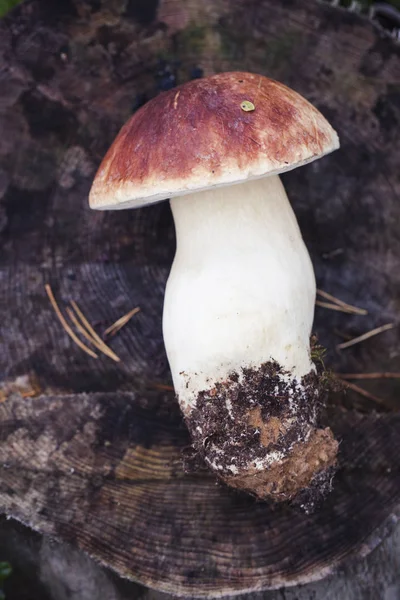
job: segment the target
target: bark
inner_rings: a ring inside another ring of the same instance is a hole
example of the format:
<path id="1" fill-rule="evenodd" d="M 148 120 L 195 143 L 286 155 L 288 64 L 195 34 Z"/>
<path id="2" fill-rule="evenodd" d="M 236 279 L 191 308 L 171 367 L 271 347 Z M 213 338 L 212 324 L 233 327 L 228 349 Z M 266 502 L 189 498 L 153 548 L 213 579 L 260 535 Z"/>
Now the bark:
<path id="1" fill-rule="evenodd" d="M 332 495 L 317 514 L 305 516 L 287 508 L 275 509 L 217 486 L 209 474 L 184 475 L 179 454 L 189 441 L 172 394 L 155 390 L 154 382 L 170 382 L 161 333 L 163 293 L 175 246 L 172 218 L 167 203 L 132 211 L 95 213 L 88 210 L 87 196 L 96 167 L 121 125 L 138 105 L 161 90 L 200 74 L 237 69 L 259 72 L 283 81 L 307 97 L 326 115 L 341 137 L 341 151 L 283 177 L 313 260 L 319 287 L 368 310 L 368 315 L 359 317 L 317 308 L 315 330 L 328 350 L 326 363 L 337 371 L 399 371 L 399 328 L 394 329 L 340 353 L 334 348 L 341 339 L 398 319 L 400 261 L 398 152 L 400 48 L 359 16 L 318 3 L 258 1 L 171 1 L 142 3 L 125 0 L 101 1 L 27 1 L 0 23 L 0 282 L 2 403 L 0 407 L 0 510 L 34 529 L 84 551 L 123 576 L 171 593 L 211 595 L 269 588 L 313 580 L 332 572 L 351 556 L 368 554 L 399 516 L 400 476 L 397 459 L 400 443 L 399 382 L 369 382 L 368 389 L 383 398 L 383 406 L 349 393 L 333 397 L 327 419 L 341 442 L 341 466 Z M 58 322 L 43 288 L 49 282 L 62 306 L 74 299 L 99 332 L 138 304 L 142 311 L 109 342 L 122 361 L 114 364 L 108 357 L 90 358 L 69 339 Z M 62 598 L 62 593 L 48 591 L 49 597 Z"/>

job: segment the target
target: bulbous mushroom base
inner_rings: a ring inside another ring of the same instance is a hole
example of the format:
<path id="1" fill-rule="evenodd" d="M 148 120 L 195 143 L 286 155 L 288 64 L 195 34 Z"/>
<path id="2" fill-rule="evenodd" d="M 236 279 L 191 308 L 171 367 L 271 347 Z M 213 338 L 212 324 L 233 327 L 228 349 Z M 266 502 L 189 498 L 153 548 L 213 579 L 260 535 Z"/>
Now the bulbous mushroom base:
<path id="1" fill-rule="evenodd" d="M 335 470 L 338 444 L 329 428 L 318 429 L 318 417 L 321 404 L 321 389 L 320 376 L 313 372 L 298 380 L 282 369 L 277 363 L 269 362 L 258 368 L 243 369 L 242 373 L 231 373 L 227 380 L 216 384 L 210 389 L 199 393 L 194 407 L 185 418 L 192 436 L 194 449 L 202 456 L 206 463 L 217 476 L 230 486 L 246 491 L 264 500 L 271 499 L 277 502 L 295 500 L 305 510 L 311 510 L 314 504 L 330 490 L 332 477 Z"/>
<path id="2" fill-rule="evenodd" d="M 284 501 L 293 500 L 307 512 L 311 512 L 317 502 L 331 491 L 331 483 L 334 472 L 338 444 L 329 428 L 312 430 L 307 441 L 295 444 L 284 459 L 275 462 L 261 471 L 251 467 L 235 476 L 223 476 L 222 478 L 229 486 L 246 491 L 262 499 L 272 499 L 276 501 Z"/>

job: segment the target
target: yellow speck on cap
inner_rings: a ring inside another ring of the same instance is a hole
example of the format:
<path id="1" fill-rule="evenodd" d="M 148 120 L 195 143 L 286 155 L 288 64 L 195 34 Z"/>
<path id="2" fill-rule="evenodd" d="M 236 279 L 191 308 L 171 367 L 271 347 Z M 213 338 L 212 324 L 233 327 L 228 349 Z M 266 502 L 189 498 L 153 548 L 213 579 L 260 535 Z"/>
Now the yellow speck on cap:
<path id="1" fill-rule="evenodd" d="M 244 100 L 240 105 L 241 109 L 246 112 L 250 112 L 255 110 L 255 107 L 253 103 L 247 100 Z"/>

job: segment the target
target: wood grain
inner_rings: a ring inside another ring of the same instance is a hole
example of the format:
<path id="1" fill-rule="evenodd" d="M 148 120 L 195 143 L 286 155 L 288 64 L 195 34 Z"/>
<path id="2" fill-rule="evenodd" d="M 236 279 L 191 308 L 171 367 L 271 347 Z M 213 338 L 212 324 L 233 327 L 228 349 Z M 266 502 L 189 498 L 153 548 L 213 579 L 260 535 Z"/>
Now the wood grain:
<path id="1" fill-rule="evenodd" d="M 308 517 L 293 509 L 272 507 L 218 485 L 207 471 L 193 476 L 184 475 L 179 451 L 189 443 L 176 405 L 171 398 L 144 397 L 131 393 L 96 394 L 44 397 L 23 400 L 17 396 L 0 405 L 1 438 L 0 447 L 0 494 L 4 511 L 37 530 L 80 547 L 123 575 L 171 593 L 207 596 L 300 583 L 330 573 L 345 556 L 356 551 L 364 555 L 374 544 L 373 537 L 376 529 L 396 514 L 400 497 L 400 473 L 397 462 L 400 441 L 400 415 L 360 416 L 353 412 L 336 410 L 329 420 L 341 443 L 341 468 L 333 493 L 318 512 Z"/>
<path id="2" fill-rule="evenodd" d="M 399 371 L 399 327 L 337 354 L 338 330 L 354 337 L 385 322 L 398 322 L 400 261 L 398 152 L 400 49 L 361 18 L 320 4 L 295 0 L 279 4 L 271 0 L 198 2 L 163 1 L 143 23 L 126 3 L 115 0 L 106 6 L 69 0 L 52 10 L 48 2 L 28 0 L 0 24 L 0 305 L 1 316 L 0 371 L 10 393 L 0 407 L 0 510 L 41 532 L 72 543 L 122 575 L 174 594 L 212 596 L 310 581 L 329 573 L 352 554 L 366 554 L 380 537 L 381 527 L 398 519 L 400 485 L 397 458 L 400 442 L 399 381 L 364 382 L 369 391 L 384 398 L 392 413 L 376 415 L 374 403 L 349 395 L 333 399 L 329 420 L 341 441 L 341 467 L 332 496 L 318 513 L 307 517 L 287 509 L 273 509 L 219 487 L 207 474 L 183 475 L 179 451 L 189 442 L 172 395 L 151 389 L 151 382 L 170 382 L 161 331 L 163 292 L 174 250 L 173 224 L 167 203 L 123 213 L 95 213 L 88 210 L 87 196 L 96 167 L 116 133 L 141 100 L 155 95 L 169 81 L 186 81 L 197 66 L 207 73 L 242 68 L 277 78 L 303 94 L 326 115 L 341 137 L 341 151 L 283 177 L 315 266 L 319 287 L 369 312 L 364 316 L 316 310 L 315 330 L 328 350 L 327 363 L 339 372 Z M 99 333 L 138 304 L 142 311 L 109 342 L 122 363 L 88 357 L 68 338 L 54 315 L 43 287 L 49 282 L 61 304 L 75 299 Z M 13 386 L 19 376 L 34 376 L 44 395 L 23 399 Z M 342 407 L 362 409 L 362 415 Z"/>

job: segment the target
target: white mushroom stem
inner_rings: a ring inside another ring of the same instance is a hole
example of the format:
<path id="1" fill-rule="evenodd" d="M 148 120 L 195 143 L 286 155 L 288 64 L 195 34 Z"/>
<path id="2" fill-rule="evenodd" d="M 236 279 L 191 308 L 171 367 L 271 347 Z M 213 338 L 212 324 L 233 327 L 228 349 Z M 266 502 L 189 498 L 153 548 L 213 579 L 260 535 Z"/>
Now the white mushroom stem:
<path id="1" fill-rule="evenodd" d="M 282 184 L 277 175 L 227 187 L 221 187 L 171 199 L 171 206 L 176 226 L 177 250 L 166 289 L 163 322 L 164 339 L 175 388 L 182 408 L 186 414 L 194 407 L 198 392 L 212 388 L 215 382 L 223 381 L 231 371 L 241 372 L 242 367 L 257 367 L 268 361 L 275 361 L 295 378 L 300 378 L 313 370 L 310 354 L 310 336 L 313 319 L 316 288 L 313 268 L 296 219 Z"/>

